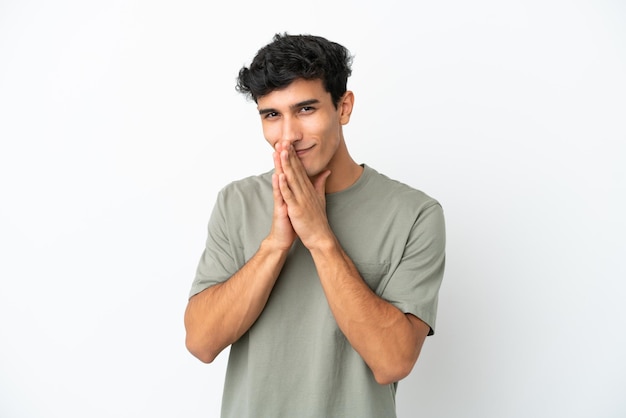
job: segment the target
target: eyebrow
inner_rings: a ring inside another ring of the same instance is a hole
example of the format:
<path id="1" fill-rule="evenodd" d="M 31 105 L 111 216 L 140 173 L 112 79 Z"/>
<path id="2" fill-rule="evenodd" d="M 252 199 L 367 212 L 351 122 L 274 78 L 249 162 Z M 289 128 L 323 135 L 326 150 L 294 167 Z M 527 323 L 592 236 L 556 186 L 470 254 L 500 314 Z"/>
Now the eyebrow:
<path id="1" fill-rule="evenodd" d="M 296 109 L 314 104 L 321 102 L 317 99 L 308 99 L 289 106 L 289 108 L 293 110 Z M 278 113 L 276 109 L 272 108 L 266 108 L 262 109 L 259 109 L 259 114 L 262 115 L 270 113 Z"/>

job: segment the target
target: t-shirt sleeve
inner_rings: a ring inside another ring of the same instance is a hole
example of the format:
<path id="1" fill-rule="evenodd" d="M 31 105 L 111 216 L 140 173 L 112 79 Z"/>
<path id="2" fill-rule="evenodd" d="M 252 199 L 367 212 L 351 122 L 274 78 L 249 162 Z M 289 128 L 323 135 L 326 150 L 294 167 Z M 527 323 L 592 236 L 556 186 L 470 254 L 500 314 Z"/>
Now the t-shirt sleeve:
<path id="1" fill-rule="evenodd" d="M 427 206 L 420 211 L 412 227 L 401 261 L 391 276 L 381 295 L 385 299 L 405 313 L 410 313 L 419 318 L 430 326 L 429 336 L 434 333 L 439 291 L 443 277 L 445 265 L 445 225 L 442 207 L 436 202 Z"/>
<path id="2" fill-rule="evenodd" d="M 225 201 L 224 190 L 219 193 L 208 223 L 208 231 L 205 248 L 200 258 L 197 268 L 195 277 L 190 290 L 189 297 L 193 296 L 209 287 L 224 281 L 231 277 L 240 268 L 237 264 L 233 244 L 229 238 L 228 224 L 226 220 Z"/>

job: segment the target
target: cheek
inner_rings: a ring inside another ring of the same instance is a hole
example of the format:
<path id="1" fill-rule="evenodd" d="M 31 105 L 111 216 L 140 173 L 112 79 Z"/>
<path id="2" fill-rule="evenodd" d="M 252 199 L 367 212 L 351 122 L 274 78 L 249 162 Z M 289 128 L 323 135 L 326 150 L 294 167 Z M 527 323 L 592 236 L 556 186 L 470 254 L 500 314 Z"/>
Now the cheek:
<path id="1" fill-rule="evenodd" d="M 323 134 L 325 141 L 325 147 L 330 150 L 335 151 L 339 144 L 340 140 L 340 129 L 330 126 L 332 127 L 327 127 Z"/>
<path id="2" fill-rule="evenodd" d="M 274 147 L 277 142 L 277 138 L 275 130 L 268 126 L 264 125 L 262 125 L 262 127 L 263 135 L 267 143 L 274 148 Z"/>
<path id="3" fill-rule="evenodd" d="M 309 132 L 316 137 L 322 139 L 323 145 L 326 147 L 332 147 L 337 138 L 339 132 L 334 125 L 325 120 L 316 121 L 307 127 Z"/>

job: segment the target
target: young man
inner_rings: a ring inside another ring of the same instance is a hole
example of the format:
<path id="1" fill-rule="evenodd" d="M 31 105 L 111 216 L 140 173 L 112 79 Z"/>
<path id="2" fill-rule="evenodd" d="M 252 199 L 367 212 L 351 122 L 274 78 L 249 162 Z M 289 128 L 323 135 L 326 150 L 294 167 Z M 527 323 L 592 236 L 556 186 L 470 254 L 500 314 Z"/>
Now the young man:
<path id="1" fill-rule="evenodd" d="M 425 194 L 382 175 L 366 165 L 359 165 L 350 157 L 341 127 L 349 122 L 354 103 L 354 94 L 346 89 L 352 60 L 346 48 L 317 36 L 276 35 L 270 44 L 259 50 L 250 67 L 240 70 L 237 89 L 256 101 L 265 137 L 273 149 L 273 171 L 234 182 L 220 192 L 209 222 L 207 243 L 199 264 L 185 315 L 186 344 L 191 353 L 204 362 L 211 362 L 224 348 L 231 346 L 222 404 L 222 417 L 394 417 L 396 384 L 411 372 L 426 336 L 433 333 L 439 289 L 444 270 L 445 248 L 444 217 L 439 203 Z"/>

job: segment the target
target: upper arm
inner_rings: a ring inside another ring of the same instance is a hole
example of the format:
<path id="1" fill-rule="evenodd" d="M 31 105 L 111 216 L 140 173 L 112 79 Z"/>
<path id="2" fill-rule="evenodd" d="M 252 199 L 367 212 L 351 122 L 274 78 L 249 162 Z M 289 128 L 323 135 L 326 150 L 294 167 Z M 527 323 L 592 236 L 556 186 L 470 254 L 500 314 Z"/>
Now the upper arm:
<path id="1" fill-rule="evenodd" d="M 416 331 L 427 329 L 427 334 L 432 335 L 434 331 L 439 291 L 443 276 L 445 265 L 445 228 L 442 209 L 439 205 L 435 204 L 424 209 L 413 225 L 407 240 L 401 260 L 395 267 L 381 292 L 381 296 L 406 314 L 411 316 L 412 323 L 419 318 L 421 323 L 414 324 Z"/>
<path id="2" fill-rule="evenodd" d="M 209 220 L 207 230 L 207 236 L 204 250 L 199 260 L 196 270 L 196 274 L 189 294 L 190 298 L 206 289 L 226 280 L 234 274 L 240 267 L 238 263 L 229 232 L 226 217 L 224 190 L 221 190 L 218 196 Z"/>
<path id="3" fill-rule="evenodd" d="M 413 333 L 418 346 L 421 347 L 425 339 L 431 331 L 431 327 L 426 323 L 414 315 L 409 313 L 405 314 L 405 315 L 411 324 Z"/>
<path id="4" fill-rule="evenodd" d="M 420 353 L 426 338 L 431 331 L 430 326 L 420 319 L 412 314 L 408 313 L 405 315 L 409 322 L 412 336 L 408 340 L 411 347 L 408 347 L 411 353 L 410 366 L 409 370 L 413 368 L 418 359 Z"/>

